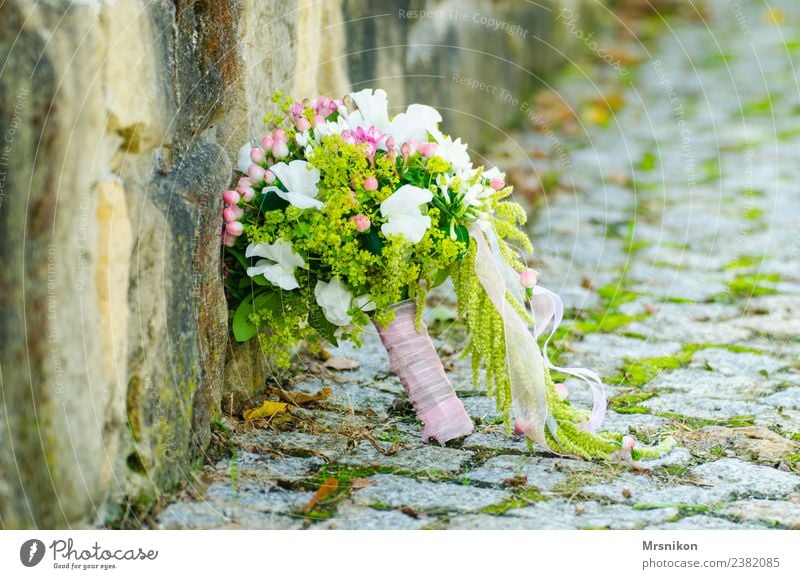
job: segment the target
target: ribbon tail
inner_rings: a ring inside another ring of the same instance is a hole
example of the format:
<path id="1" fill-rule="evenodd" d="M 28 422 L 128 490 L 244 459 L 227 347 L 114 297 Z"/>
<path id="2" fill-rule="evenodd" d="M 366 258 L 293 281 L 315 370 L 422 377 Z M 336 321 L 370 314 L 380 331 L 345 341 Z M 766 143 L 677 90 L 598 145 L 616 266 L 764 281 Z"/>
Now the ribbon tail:
<path id="1" fill-rule="evenodd" d="M 470 236 L 475 240 L 477 248 L 475 264 L 475 273 L 494 308 L 503 320 L 506 352 L 506 361 L 513 408 L 517 423 L 528 436 L 541 446 L 549 450 L 545 434 L 545 427 L 548 423 L 548 407 L 546 394 L 545 365 L 537 343 L 526 322 L 507 300 L 506 292 L 518 290 L 511 282 L 515 277 L 502 268 L 505 264 L 500 254 L 493 231 L 489 230 L 485 233 L 473 224 L 469 229 Z M 492 246 L 487 243 L 487 237 Z"/>
<path id="2" fill-rule="evenodd" d="M 553 292 L 540 286 L 536 286 L 533 291 L 533 297 L 531 307 L 531 312 L 535 322 L 534 336 L 538 338 L 552 321 L 552 328 L 543 346 L 543 354 L 546 367 L 555 371 L 573 376 L 582 380 L 588 384 L 592 392 L 593 404 L 589 420 L 583 425 L 586 430 L 593 432 L 600 428 L 604 420 L 607 406 L 607 400 L 603 383 L 598 374 L 585 368 L 571 368 L 555 366 L 549 359 L 547 348 L 563 319 L 564 306 L 561 298 Z"/>

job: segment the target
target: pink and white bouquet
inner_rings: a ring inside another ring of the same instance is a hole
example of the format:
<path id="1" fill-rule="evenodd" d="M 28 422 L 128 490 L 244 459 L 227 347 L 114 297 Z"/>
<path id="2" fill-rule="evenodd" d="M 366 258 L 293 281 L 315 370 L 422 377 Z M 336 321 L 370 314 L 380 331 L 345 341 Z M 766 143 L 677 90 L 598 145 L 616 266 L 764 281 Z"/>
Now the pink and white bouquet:
<path id="1" fill-rule="evenodd" d="M 555 368 L 585 380 L 595 394 L 591 413 L 571 405 L 550 377 L 551 364 L 539 349 L 537 339 L 552 318 L 556 327 L 561 317 L 560 299 L 537 284 L 536 274 L 521 260 L 521 253 L 532 251 L 529 239 L 518 227 L 527 218 L 523 209 L 508 198 L 512 192 L 499 168 L 473 167 L 466 144 L 439 131 L 440 114 L 429 106 L 414 104 L 390 118 L 385 91 L 366 89 L 339 100 L 322 97 L 298 102 L 276 94 L 282 114 L 266 118 L 271 130 L 258 144 L 247 143 L 239 150 L 237 170 L 243 174 L 235 190 L 225 191 L 223 243 L 226 247 L 226 286 L 232 309 L 232 332 L 237 341 L 255 339 L 277 364 L 288 365 L 293 347 L 303 341 L 312 351 L 344 339 L 358 343 L 365 326 L 374 324 L 390 357 L 390 369 L 399 376 L 424 427 L 423 438 L 444 442 L 470 433 L 474 427 L 450 383 L 420 317 L 428 290 L 452 278 L 460 315 L 471 338 L 464 354 L 471 356 L 476 384 L 482 381 L 505 415 L 509 431 L 513 426 L 544 447 L 562 454 L 634 460 L 666 451 L 671 439 L 654 449 L 638 447 L 630 437 L 598 432 L 607 405 L 599 377 L 584 369 Z"/>

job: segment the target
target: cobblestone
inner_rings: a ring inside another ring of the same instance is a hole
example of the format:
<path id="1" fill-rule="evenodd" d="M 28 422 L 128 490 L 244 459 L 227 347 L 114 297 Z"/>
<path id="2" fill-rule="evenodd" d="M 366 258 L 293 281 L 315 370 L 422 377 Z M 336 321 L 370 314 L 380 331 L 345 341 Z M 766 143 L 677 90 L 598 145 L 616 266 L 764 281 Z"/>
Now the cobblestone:
<path id="1" fill-rule="evenodd" d="M 553 174 L 559 185 L 540 187 L 540 202 L 531 205 L 531 235 L 537 252 L 530 259 L 544 285 L 564 298 L 567 330 L 551 346 L 550 353 L 560 364 L 592 368 L 607 382 L 610 397 L 633 396 L 634 402 L 610 409 L 603 428 L 651 440 L 672 433 L 682 446 L 661 459 L 644 463 L 650 472 L 634 472 L 623 465 L 588 462 L 531 451 L 522 436 L 508 435 L 493 400 L 473 389 L 469 360 L 458 361 L 458 322 L 431 325 L 435 344 L 446 357 L 450 378 L 477 424 L 474 434 L 443 447 L 419 441 L 420 427 L 401 402 L 402 386 L 388 371 L 388 359 L 374 331 L 368 331 L 361 350 L 345 344 L 331 353 L 360 362 L 355 370 L 300 377 L 293 388 L 313 393 L 330 386 L 333 395 L 322 404 L 292 411 L 300 425 L 281 432 L 260 428 L 241 428 L 232 438 L 236 456 L 205 467 L 200 476 L 208 486 L 167 506 L 157 519 L 160 528 L 475 529 L 800 529 L 800 316 L 797 223 L 800 218 L 800 137 L 797 133 L 795 76 L 781 36 L 758 15 L 759 2 L 740 0 L 740 6 L 755 16 L 747 21 L 759 58 L 716 9 L 708 25 L 676 19 L 668 35 L 648 48 L 654 59 L 639 63 L 634 85 L 590 67 L 584 76 L 566 75 L 554 85 L 580 117 L 580 132 L 553 120 L 547 136 L 529 126 L 486 154 L 525 187 L 518 187 L 521 202 L 543 174 Z M 605 123 L 583 112 L 617 94 L 621 103 Z M 784 124 L 776 131 L 771 114 L 742 114 L 742 107 L 767 98 Z M 334 477 L 339 488 L 310 512 L 306 506 L 323 480 Z M 673 47 L 678 37 L 691 55 L 729 53 L 723 67 L 713 59 L 692 59 Z M 739 82 L 759 66 L 769 72 L 769 94 L 761 83 Z M 432 302 L 452 309 L 451 286 L 444 285 L 431 294 Z M 581 384 L 567 380 L 573 403 L 584 406 L 590 400 Z M 559 159 L 554 142 L 569 150 L 568 167 Z M 782 163 L 774 163 L 776 137 L 781 147 Z M 636 385 L 625 374 L 639 368 Z M 687 147 L 683 128 L 691 129 Z"/>

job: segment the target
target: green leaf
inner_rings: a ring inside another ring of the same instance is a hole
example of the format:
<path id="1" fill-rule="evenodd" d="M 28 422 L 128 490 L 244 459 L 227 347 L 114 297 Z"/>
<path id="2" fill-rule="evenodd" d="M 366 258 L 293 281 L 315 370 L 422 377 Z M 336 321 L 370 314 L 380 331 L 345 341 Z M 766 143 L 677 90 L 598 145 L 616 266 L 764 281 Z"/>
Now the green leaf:
<path id="1" fill-rule="evenodd" d="M 334 346 L 338 346 L 338 342 L 334 334 L 337 328 L 337 326 L 333 324 L 325 318 L 322 308 L 315 304 L 309 307 L 309 316 L 308 314 L 309 323 L 317 332 L 322 338 L 326 340 Z"/>
<path id="2" fill-rule="evenodd" d="M 273 190 L 267 193 L 260 195 L 257 199 L 259 210 L 262 213 L 273 210 L 284 210 L 290 203 L 278 196 Z"/>
<path id="3" fill-rule="evenodd" d="M 449 267 L 438 270 L 434 276 L 431 288 L 437 287 L 446 281 L 450 274 L 450 268 Z"/>
<path id="4" fill-rule="evenodd" d="M 371 229 L 361 237 L 364 247 L 373 254 L 380 255 L 383 247 L 383 241 L 375 229 Z"/>
<path id="5" fill-rule="evenodd" d="M 226 247 L 226 251 L 235 257 L 242 267 L 246 270 L 249 265 L 248 259 L 245 256 L 244 252 L 234 247 Z"/>
<path id="6" fill-rule="evenodd" d="M 237 342 L 246 342 L 257 334 L 258 329 L 249 319 L 250 314 L 253 313 L 253 306 L 251 296 L 247 296 L 238 306 L 234 314 L 232 322 L 232 329 L 234 337 Z"/>
<path id="7" fill-rule="evenodd" d="M 466 249 L 470 246 L 470 237 L 468 229 L 462 225 L 455 225 L 455 232 L 457 240 L 465 244 L 465 249 L 458 253 L 457 259 L 461 259 L 466 253 Z"/>
<path id="8" fill-rule="evenodd" d="M 245 342 L 253 338 L 258 332 L 258 327 L 249 320 L 251 314 L 267 309 L 273 312 L 279 311 L 281 304 L 280 294 L 274 291 L 266 290 L 254 295 L 252 294 L 242 301 L 235 311 L 232 322 L 232 329 L 235 339 L 239 342 Z"/>

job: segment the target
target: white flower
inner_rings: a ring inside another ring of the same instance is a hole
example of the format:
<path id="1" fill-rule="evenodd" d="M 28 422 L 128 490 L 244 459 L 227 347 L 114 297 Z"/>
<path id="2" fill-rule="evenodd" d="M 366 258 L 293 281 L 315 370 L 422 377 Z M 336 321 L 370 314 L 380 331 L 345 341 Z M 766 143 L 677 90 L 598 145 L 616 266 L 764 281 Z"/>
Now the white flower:
<path id="1" fill-rule="evenodd" d="M 370 126 L 374 126 L 379 130 L 383 132 L 388 132 L 390 128 L 390 124 L 387 110 L 388 106 L 387 94 L 384 90 L 380 89 L 374 91 L 371 89 L 363 89 L 365 90 L 349 94 L 359 109 L 349 114 L 347 118 L 348 123 L 351 129 L 355 129 L 360 126 L 366 128 Z"/>
<path id="2" fill-rule="evenodd" d="M 346 122 L 347 128 L 354 130 L 360 127 L 367 129 L 372 126 L 395 140 L 397 149 L 405 142 L 411 139 L 421 142 L 428 141 L 429 134 L 438 139 L 442 136 L 437 127 L 442 118 L 439 112 L 427 105 L 413 104 L 407 107 L 406 111 L 397 115 L 390 121 L 388 114 L 388 104 L 386 92 L 381 89 L 375 90 L 365 89 L 358 92 L 349 94 L 359 109 L 348 113 L 340 114 L 339 120 Z M 325 127 L 322 134 L 329 134 L 333 127 Z"/>
<path id="3" fill-rule="evenodd" d="M 249 167 L 253 164 L 250 155 L 252 147 L 251 143 L 247 143 L 241 147 L 238 153 L 237 164 L 237 170 L 241 172 L 247 174 Z"/>
<path id="4" fill-rule="evenodd" d="M 256 262 L 255 266 L 247 267 L 247 274 L 251 277 L 262 274 L 267 280 L 285 290 L 292 290 L 300 287 L 294 275 L 294 270 L 298 267 L 303 268 L 307 267 L 302 257 L 295 253 L 291 243 L 281 238 L 273 244 L 248 244 L 245 253 L 246 257 L 256 256 L 266 258 Z"/>
<path id="5" fill-rule="evenodd" d="M 431 225 L 430 217 L 421 213 L 420 206 L 431 201 L 432 195 L 430 190 L 407 184 L 401 187 L 387 199 L 381 203 L 380 208 L 381 213 L 388 221 L 381 226 L 381 231 L 385 236 L 392 235 L 403 235 L 413 244 L 418 243 L 422 238 Z"/>
<path id="6" fill-rule="evenodd" d="M 363 294 L 365 295 L 355 297 L 353 301 L 356 306 L 362 311 L 367 312 L 375 310 L 377 306 L 369 294 Z"/>
<path id="7" fill-rule="evenodd" d="M 320 141 L 322 137 L 334 134 L 340 134 L 345 130 L 349 129 L 349 126 L 346 120 L 346 110 L 344 114 L 340 113 L 340 115 L 335 122 L 327 120 L 316 125 L 313 130 L 315 140 Z M 341 107 L 340 110 L 344 108 L 345 107 Z"/>
<path id="8" fill-rule="evenodd" d="M 482 207 L 486 199 L 496 192 L 489 187 L 486 187 L 478 183 L 468 187 L 468 188 L 463 195 L 463 203 L 465 206 Z"/>
<path id="9" fill-rule="evenodd" d="M 319 209 L 324 205 L 316 199 L 318 189 L 317 185 L 320 179 L 320 171 L 312 167 L 308 162 L 300 160 L 294 160 L 289 163 L 281 162 L 268 169 L 279 179 L 287 191 L 282 190 L 275 186 L 269 186 L 262 189 L 263 193 L 273 192 L 293 205 L 301 209 L 306 209 L 312 207 Z"/>
<path id="10" fill-rule="evenodd" d="M 462 143 L 459 137 L 454 142 L 450 136 L 442 136 L 438 141 L 438 147 L 436 151 L 436 155 L 451 164 L 454 171 L 458 174 L 462 174 L 466 173 L 472 169 L 472 164 L 468 152 L 468 147 L 466 143 Z"/>
<path id="11" fill-rule="evenodd" d="M 346 288 L 339 278 L 334 278 L 329 282 L 318 280 L 314 290 L 317 302 L 322 309 L 326 319 L 333 324 L 339 326 L 344 326 L 350 323 L 351 318 L 348 313 L 353 297 L 352 293 Z"/>
<path id="12" fill-rule="evenodd" d="M 375 310 L 377 306 L 368 294 L 353 298 L 352 294 L 344 285 L 339 278 L 333 278 L 330 282 L 318 281 L 315 287 L 315 295 L 317 302 L 322 309 L 325 318 L 333 324 L 339 326 L 348 325 L 351 321 L 351 316 L 347 313 L 353 303 L 364 312 Z"/>
<path id="13" fill-rule="evenodd" d="M 392 119 L 390 133 L 399 147 L 405 142 L 412 139 L 419 142 L 427 142 L 429 134 L 438 137 L 439 133 L 437 124 L 442 121 L 442 117 L 438 111 L 430 106 L 417 104 L 412 104 L 407 108 L 406 112 L 398 114 Z"/>
<path id="14" fill-rule="evenodd" d="M 493 167 L 493 168 L 482 173 L 482 178 L 490 181 L 496 178 L 504 179 L 505 175 L 502 173 L 498 167 Z"/>

